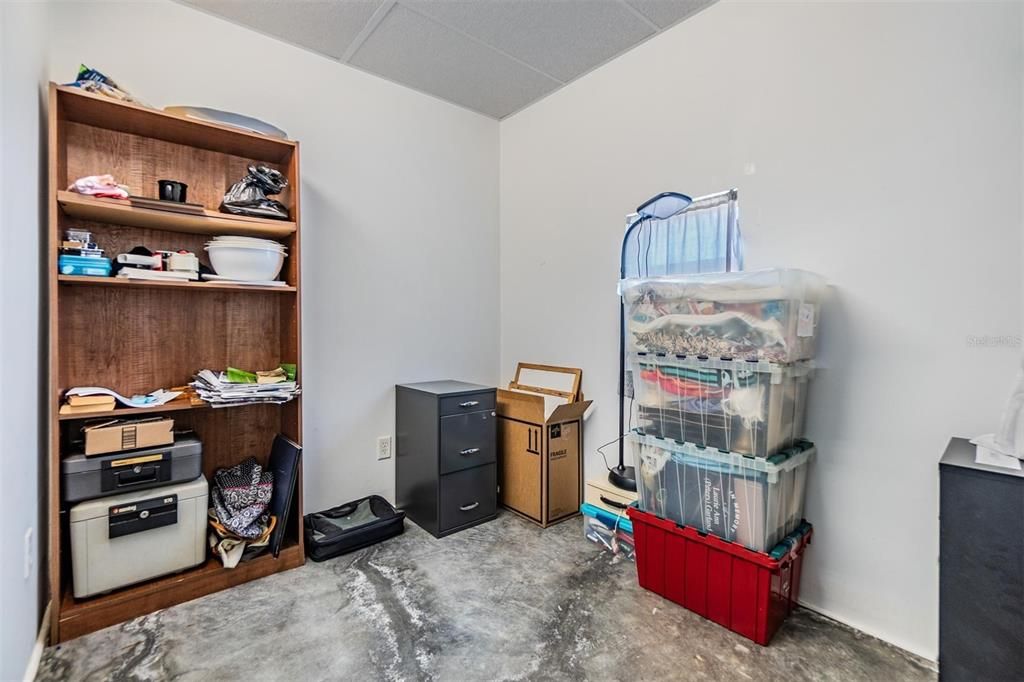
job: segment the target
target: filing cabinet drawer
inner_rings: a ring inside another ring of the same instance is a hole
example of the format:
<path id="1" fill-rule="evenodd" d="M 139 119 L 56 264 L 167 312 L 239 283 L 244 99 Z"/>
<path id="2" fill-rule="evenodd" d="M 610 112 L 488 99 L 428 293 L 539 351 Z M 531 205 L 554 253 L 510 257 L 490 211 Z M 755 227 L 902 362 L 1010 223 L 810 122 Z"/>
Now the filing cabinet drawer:
<path id="1" fill-rule="evenodd" d="M 497 475 L 496 464 L 489 464 L 442 476 L 440 480 L 440 528 L 441 532 L 493 516 L 496 512 L 496 499 Z"/>
<path id="2" fill-rule="evenodd" d="M 496 409 L 496 394 L 494 390 L 476 393 L 441 397 L 439 401 L 440 417 L 485 410 L 492 411 Z"/>
<path id="3" fill-rule="evenodd" d="M 441 418 L 440 441 L 440 474 L 446 474 L 481 465 L 496 462 L 496 428 L 497 420 L 494 412 L 489 410 L 459 415 L 454 415 Z"/>

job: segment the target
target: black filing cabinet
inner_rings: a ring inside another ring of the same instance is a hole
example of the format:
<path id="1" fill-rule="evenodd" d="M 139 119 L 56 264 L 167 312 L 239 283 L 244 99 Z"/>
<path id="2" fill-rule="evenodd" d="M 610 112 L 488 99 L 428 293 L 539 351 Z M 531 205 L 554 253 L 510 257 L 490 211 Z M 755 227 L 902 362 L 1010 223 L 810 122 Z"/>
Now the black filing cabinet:
<path id="1" fill-rule="evenodd" d="M 939 610 L 939 675 L 943 681 L 976 680 L 1024 680 L 1024 471 L 975 463 L 975 447 L 965 439 L 953 438 L 940 462 L 940 587 Z"/>
<path id="2" fill-rule="evenodd" d="M 497 508 L 497 470 L 496 389 L 458 381 L 446 380 L 400 385 L 396 386 L 396 501 L 410 519 L 437 538 L 494 519 Z"/>

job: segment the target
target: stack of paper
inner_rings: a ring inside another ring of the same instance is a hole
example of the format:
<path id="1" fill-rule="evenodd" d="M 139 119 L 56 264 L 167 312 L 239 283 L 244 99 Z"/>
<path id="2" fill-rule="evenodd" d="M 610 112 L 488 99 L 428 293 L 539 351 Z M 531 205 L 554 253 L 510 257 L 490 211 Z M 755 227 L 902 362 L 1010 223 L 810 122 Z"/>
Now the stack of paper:
<path id="1" fill-rule="evenodd" d="M 277 383 L 242 383 L 229 381 L 226 373 L 222 372 L 216 373 L 206 368 L 197 374 L 194 381 L 190 384 L 196 391 L 200 398 L 214 407 L 225 407 L 235 405 L 258 403 L 267 403 L 280 404 L 288 402 L 302 392 L 295 381 L 284 381 Z"/>
<path id="2" fill-rule="evenodd" d="M 79 406 L 101 403 L 100 409 L 105 409 L 102 405 L 109 405 L 109 409 L 113 409 L 112 399 L 117 401 L 128 407 L 139 408 L 157 407 L 167 403 L 180 395 L 182 391 L 159 389 L 147 395 L 135 395 L 131 397 L 127 397 L 105 387 L 76 387 L 67 390 L 65 394 L 69 404 L 73 406 Z M 103 396 L 98 400 L 84 400 L 80 397 L 94 397 Z"/>

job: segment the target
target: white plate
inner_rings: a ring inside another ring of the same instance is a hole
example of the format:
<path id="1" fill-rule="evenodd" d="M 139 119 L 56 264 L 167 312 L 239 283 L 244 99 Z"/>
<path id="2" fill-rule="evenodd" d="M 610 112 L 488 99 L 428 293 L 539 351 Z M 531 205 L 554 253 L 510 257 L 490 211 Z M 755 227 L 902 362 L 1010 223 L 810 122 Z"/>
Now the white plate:
<path id="1" fill-rule="evenodd" d="M 204 280 L 242 285 L 270 287 L 284 287 L 288 286 L 287 282 L 275 280 L 267 281 L 243 281 L 212 274 L 203 274 L 202 277 Z"/>

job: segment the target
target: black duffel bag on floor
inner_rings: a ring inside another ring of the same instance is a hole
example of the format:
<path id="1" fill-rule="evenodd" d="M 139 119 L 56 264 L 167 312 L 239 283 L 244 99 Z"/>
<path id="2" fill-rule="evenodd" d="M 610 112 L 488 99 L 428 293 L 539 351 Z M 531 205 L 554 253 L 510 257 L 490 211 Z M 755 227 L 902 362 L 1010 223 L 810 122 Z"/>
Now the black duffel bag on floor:
<path id="1" fill-rule="evenodd" d="M 404 512 L 397 510 L 383 497 L 373 495 L 323 511 L 307 514 L 304 519 L 305 547 L 307 555 L 315 561 L 324 561 L 377 543 L 400 534 L 404 531 Z"/>

